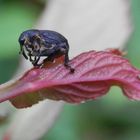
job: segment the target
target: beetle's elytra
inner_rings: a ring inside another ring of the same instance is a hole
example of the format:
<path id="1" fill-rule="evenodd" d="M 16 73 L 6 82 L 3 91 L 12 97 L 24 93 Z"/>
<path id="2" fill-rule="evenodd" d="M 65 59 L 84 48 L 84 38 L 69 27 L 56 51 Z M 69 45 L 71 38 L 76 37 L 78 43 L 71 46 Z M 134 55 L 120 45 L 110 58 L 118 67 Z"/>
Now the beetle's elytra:
<path id="1" fill-rule="evenodd" d="M 40 57 L 45 56 L 45 61 L 52 61 L 56 58 L 62 56 L 63 54 L 65 58 L 64 61 L 64 65 L 68 68 L 69 68 L 71 72 L 74 72 L 74 69 L 68 64 L 69 60 L 68 51 L 69 53 L 69 45 L 67 39 L 62 35 L 54 31 L 47 30 L 43 30 L 31 29 L 32 30 L 27 30 L 21 33 L 20 37 L 19 38 L 20 48 L 20 52 L 25 58 L 30 60 L 34 66 L 38 66 L 40 67 L 43 63 L 38 64 L 40 59 Z"/>

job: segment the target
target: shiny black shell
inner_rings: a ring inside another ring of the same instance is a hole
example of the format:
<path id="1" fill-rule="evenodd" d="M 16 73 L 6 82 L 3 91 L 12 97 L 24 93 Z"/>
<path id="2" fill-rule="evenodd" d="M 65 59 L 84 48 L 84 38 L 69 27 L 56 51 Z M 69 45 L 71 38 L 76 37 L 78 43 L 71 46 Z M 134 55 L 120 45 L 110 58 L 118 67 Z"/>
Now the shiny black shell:
<path id="1" fill-rule="evenodd" d="M 53 44 L 55 44 L 59 46 L 64 43 L 68 44 L 68 42 L 66 38 L 64 36 L 57 32 L 49 30 L 42 30 L 33 29 L 25 31 L 20 35 L 18 42 L 19 40 L 19 42 L 22 46 L 24 44 L 22 44 L 25 37 L 27 37 L 32 43 L 33 39 L 33 35 L 34 36 L 37 34 L 39 34 L 42 39 L 45 40 L 46 44 L 50 45 Z M 48 47 L 47 45 L 45 46 Z"/>
<path id="2" fill-rule="evenodd" d="M 34 66 L 38 66 L 38 67 L 42 66 L 44 62 L 49 61 L 53 62 L 55 58 L 59 57 L 63 55 L 64 55 L 64 65 L 68 68 L 69 68 L 71 72 L 74 72 L 74 69 L 68 64 L 69 60 L 68 51 L 69 53 L 69 45 L 67 40 L 64 36 L 57 32 L 49 30 L 44 30 L 30 29 L 32 30 L 27 30 L 21 33 L 21 34 L 18 40 L 20 44 L 20 54 L 22 54 L 26 59 L 30 59 L 29 60 Z M 46 56 L 46 57 L 42 63 L 39 63 L 39 61 L 42 56 Z"/>

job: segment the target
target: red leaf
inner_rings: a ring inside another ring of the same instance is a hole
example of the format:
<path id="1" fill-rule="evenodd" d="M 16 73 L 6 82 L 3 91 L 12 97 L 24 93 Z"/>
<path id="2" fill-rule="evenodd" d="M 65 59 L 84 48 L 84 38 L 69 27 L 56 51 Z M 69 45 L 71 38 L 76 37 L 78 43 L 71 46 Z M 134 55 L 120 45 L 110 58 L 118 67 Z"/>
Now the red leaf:
<path id="1" fill-rule="evenodd" d="M 117 85 L 121 87 L 123 92 L 128 98 L 138 100 L 140 99 L 140 78 L 139 80 L 140 71 L 131 66 L 128 60 L 116 54 L 111 51 L 102 51 L 98 52 L 94 51 L 89 52 L 83 53 L 71 60 L 70 64 L 74 69 L 75 67 L 75 71 L 72 75 L 69 70 L 64 67 L 62 63 L 59 62 L 47 64 L 44 68 L 34 68 L 30 70 L 20 79 L 14 83 L 4 89 L 0 88 L 0 102 L 7 100 L 11 100 L 12 104 L 19 108 L 31 106 L 41 100 L 46 98 L 56 100 L 62 100 L 71 103 L 79 103 L 91 99 L 95 99 L 104 95 L 108 92 L 109 88 L 113 85 Z"/>

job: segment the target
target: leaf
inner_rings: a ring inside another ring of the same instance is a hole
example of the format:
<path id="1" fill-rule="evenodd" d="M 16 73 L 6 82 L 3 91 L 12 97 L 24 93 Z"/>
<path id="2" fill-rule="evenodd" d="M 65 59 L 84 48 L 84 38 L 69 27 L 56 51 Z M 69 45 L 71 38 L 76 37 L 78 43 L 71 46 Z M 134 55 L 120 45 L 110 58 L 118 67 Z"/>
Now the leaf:
<path id="1" fill-rule="evenodd" d="M 67 69 L 63 64 L 59 58 L 55 63 L 46 63 L 43 68 L 34 68 L 25 73 L 21 78 L 12 84 L 3 89 L 1 86 L 0 91 L 0 103 L 6 100 L 10 100 L 13 105 L 18 108 L 28 107 L 38 102 L 38 101 L 46 99 L 46 98 L 54 100 L 62 100 L 71 103 L 80 103 L 87 100 L 95 99 L 104 95 L 108 92 L 111 86 L 114 85 L 120 86 L 123 92 L 128 98 L 138 100 L 140 99 L 140 81 L 139 74 L 140 76 L 140 71 L 135 68 L 130 64 L 128 60 L 119 55 L 117 55 L 116 51 L 98 51 L 100 52 L 92 51 L 89 52 L 86 52 L 79 55 L 71 60 L 70 65 L 75 69 L 75 73 L 70 73 L 69 69 Z"/>

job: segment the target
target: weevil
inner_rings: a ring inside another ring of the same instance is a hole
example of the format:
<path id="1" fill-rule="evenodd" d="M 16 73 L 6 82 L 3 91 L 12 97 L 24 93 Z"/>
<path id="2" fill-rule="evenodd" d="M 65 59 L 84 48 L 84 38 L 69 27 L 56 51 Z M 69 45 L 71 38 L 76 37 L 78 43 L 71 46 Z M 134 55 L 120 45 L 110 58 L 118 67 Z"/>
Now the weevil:
<path id="1" fill-rule="evenodd" d="M 74 68 L 72 68 L 69 64 L 69 55 L 68 57 L 69 49 L 69 45 L 67 40 L 64 36 L 57 32 L 49 30 L 44 30 L 30 29 L 32 30 L 27 30 L 21 33 L 21 34 L 18 41 L 19 41 L 20 47 L 20 53 L 26 58 L 24 59 L 29 59 L 29 61 L 34 65 L 32 66 L 38 67 L 42 66 L 44 61 L 51 61 L 53 62 L 55 58 L 57 58 L 64 55 L 64 65 L 65 67 L 70 69 L 71 72 L 74 72 Z M 39 61 L 41 57 L 45 57 L 44 56 L 46 57 L 43 62 L 39 64 Z"/>

